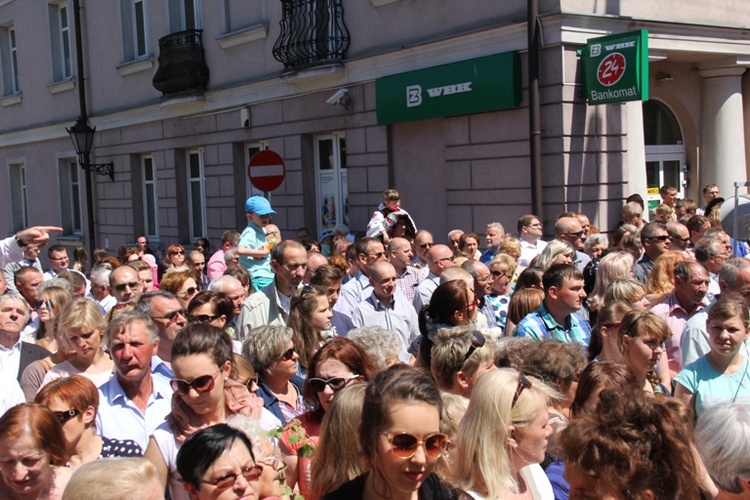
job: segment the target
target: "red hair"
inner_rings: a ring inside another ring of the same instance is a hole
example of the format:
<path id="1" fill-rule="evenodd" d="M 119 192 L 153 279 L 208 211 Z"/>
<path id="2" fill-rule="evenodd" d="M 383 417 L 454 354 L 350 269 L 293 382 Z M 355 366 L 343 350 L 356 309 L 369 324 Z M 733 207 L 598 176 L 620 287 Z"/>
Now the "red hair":
<path id="1" fill-rule="evenodd" d="M 83 412 L 90 406 L 98 411 L 99 399 L 99 394 L 97 389 L 93 382 L 85 377 L 80 375 L 71 375 L 73 376 L 57 379 L 43 386 L 37 394 L 35 398 L 34 402 L 48 407 L 51 401 L 56 398 L 62 402 L 70 405 L 72 409 L 76 409 Z"/>
<path id="2" fill-rule="evenodd" d="M 36 403 L 24 403 L 11 408 L 0 418 L 0 441 L 12 437 L 17 438 L 25 434 L 30 434 L 35 441 L 37 446 L 48 456 L 51 464 L 57 466 L 64 466 L 69 458 L 67 447 L 61 425 L 49 409 Z"/>

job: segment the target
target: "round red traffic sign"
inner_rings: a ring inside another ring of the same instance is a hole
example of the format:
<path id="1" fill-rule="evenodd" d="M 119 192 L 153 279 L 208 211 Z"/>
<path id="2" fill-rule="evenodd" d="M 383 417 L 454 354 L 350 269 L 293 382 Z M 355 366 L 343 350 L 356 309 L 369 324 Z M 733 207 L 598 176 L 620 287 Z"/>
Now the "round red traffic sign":
<path id="1" fill-rule="evenodd" d="M 248 166 L 248 176 L 253 186 L 258 189 L 264 191 L 272 191 L 278 188 L 282 183 L 285 177 L 285 166 L 282 158 L 276 152 L 269 150 L 263 150 L 253 155 Z"/>
<path id="2" fill-rule="evenodd" d="M 617 83 L 621 79 L 624 74 L 626 66 L 626 58 L 621 54 L 616 52 L 606 56 L 600 63 L 597 69 L 597 78 L 600 83 L 605 86 L 611 86 Z"/>

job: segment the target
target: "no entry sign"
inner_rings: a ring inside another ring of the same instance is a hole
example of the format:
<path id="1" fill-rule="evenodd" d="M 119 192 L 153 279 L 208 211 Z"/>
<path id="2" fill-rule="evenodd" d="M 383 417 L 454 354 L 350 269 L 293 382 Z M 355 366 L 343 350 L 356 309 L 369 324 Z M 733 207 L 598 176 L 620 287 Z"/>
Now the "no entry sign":
<path id="1" fill-rule="evenodd" d="M 276 152 L 269 150 L 263 150 L 253 155 L 248 166 L 248 176 L 253 186 L 258 189 L 264 191 L 272 191 L 278 188 L 282 183 L 285 177 L 285 166 L 282 158 Z"/>

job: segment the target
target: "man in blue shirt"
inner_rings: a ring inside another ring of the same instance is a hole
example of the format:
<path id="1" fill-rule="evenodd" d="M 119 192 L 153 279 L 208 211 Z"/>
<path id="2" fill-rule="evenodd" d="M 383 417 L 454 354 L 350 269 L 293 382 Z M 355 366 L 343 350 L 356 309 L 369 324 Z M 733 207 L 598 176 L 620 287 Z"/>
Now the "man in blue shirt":
<path id="1" fill-rule="evenodd" d="M 254 290 L 260 290 L 271 284 L 274 279 L 274 274 L 271 269 L 270 262 L 270 251 L 266 237 L 265 229 L 271 222 L 270 215 L 276 213 L 266 198 L 255 195 L 246 200 L 246 215 L 248 222 L 246 229 L 241 234 L 237 251 L 240 256 L 240 264 L 251 274 Z"/>
<path id="2" fill-rule="evenodd" d="M 568 264 L 554 264 L 543 274 L 543 284 L 545 297 L 539 308 L 522 319 L 513 332 L 513 337 L 529 337 L 537 339 L 552 338 L 568 343 L 578 342 L 583 345 L 588 345 L 590 337 L 590 327 L 587 321 L 580 317 L 576 312 L 582 308 L 582 301 L 586 296 L 582 273 L 575 266 Z"/>

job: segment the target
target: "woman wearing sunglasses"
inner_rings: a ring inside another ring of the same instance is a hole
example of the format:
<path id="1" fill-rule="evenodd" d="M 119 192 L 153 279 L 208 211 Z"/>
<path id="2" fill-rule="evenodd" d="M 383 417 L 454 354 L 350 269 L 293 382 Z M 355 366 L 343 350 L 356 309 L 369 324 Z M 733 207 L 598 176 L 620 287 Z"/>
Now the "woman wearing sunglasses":
<path id="1" fill-rule="evenodd" d="M 38 298 L 34 305 L 38 318 L 39 327 L 34 335 L 37 344 L 54 353 L 58 348 L 57 342 L 55 335 L 54 320 L 60 312 L 65 304 L 71 300 L 71 294 L 64 288 L 55 286 L 51 286 L 42 290 L 37 293 Z"/>
<path id="2" fill-rule="evenodd" d="M 362 347 L 345 338 L 338 338 L 323 346 L 310 360 L 308 377 L 303 388 L 304 403 L 309 410 L 298 418 L 287 424 L 281 435 L 280 446 L 284 461 L 289 466 L 286 473 L 287 483 L 291 488 L 299 483 L 299 492 L 308 500 L 318 497 L 311 495 L 311 481 L 310 466 L 313 455 L 308 452 L 316 447 L 320 438 L 322 420 L 338 391 L 350 385 L 371 379 L 375 371 L 372 360 Z"/>
<path id="3" fill-rule="evenodd" d="M 535 378 L 527 377 L 512 368 L 502 368 L 483 375 L 475 388 L 467 410 L 460 425 L 457 447 L 458 455 L 454 463 L 454 475 L 458 484 L 477 498 L 523 498 L 532 491 L 528 477 L 535 477 L 535 487 L 548 492 L 551 498 L 552 488 L 538 464 L 544 460 L 547 441 L 552 432 L 552 427 L 548 425 L 550 396 L 554 392 Z M 532 464 L 534 469 L 521 470 Z"/>
<path id="4" fill-rule="evenodd" d="M 184 246 L 177 244 L 171 244 L 168 248 L 164 259 L 159 262 L 157 274 L 158 274 L 159 282 L 167 272 L 178 267 L 184 266 L 186 262 L 186 256 Z"/>
<path id="5" fill-rule="evenodd" d="M 243 357 L 249 361 L 259 376 L 258 385 L 258 394 L 264 401 L 264 407 L 284 424 L 303 414 L 305 410 L 302 394 L 304 380 L 297 375 L 297 363 L 298 357 L 292 339 L 293 332 L 291 328 L 280 326 L 261 326 L 251 330 L 243 343 L 242 352 Z"/>
<path id="6" fill-rule="evenodd" d="M 206 323 L 226 331 L 227 327 L 231 327 L 230 321 L 233 316 L 234 307 L 230 298 L 224 293 L 205 290 L 197 293 L 190 301 L 187 307 L 187 317 L 188 323 Z"/>
<path id="7" fill-rule="evenodd" d="M 369 472 L 358 477 L 323 497 L 330 500 L 347 499 L 432 499 L 467 498 L 463 492 L 447 488 L 434 471 L 440 458 L 446 453 L 448 438 L 440 432 L 440 425 L 443 402 L 435 383 L 420 370 L 404 365 L 395 365 L 378 374 L 366 390 L 359 433 L 360 442 L 364 456 L 369 466 Z"/>
<path id="8" fill-rule="evenodd" d="M 307 372 L 312 357 L 325 341 L 322 332 L 330 330 L 332 314 L 327 296 L 323 290 L 312 286 L 306 285 L 293 294 L 291 300 L 289 317 L 286 325 L 293 329 L 293 341 L 299 356 L 300 375 L 304 376 Z"/>
<path id="9" fill-rule="evenodd" d="M 67 303 L 60 313 L 57 319 L 57 327 L 58 335 L 64 344 L 64 350 L 74 354 L 70 358 L 56 365 L 49 370 L 43 379 L 42 386 L 56 379 L 76 374 L 80 374 L 90 380 L 98 387 L 107 382 L 112 375 L 114 363 L 104 349 L 105 345 L 105 338 L 106 322 L 97 303 L 87 298 L 76 298 Z"/>
<path id="10" fill-rule="evenodd" d="M 184 310 L 187 308 L 192 298 L 198 293 L 199 289 L 194 278 L 188 269 L 183 271 L 173 271 L 164 275 L 159 284 L 159 289 L 171 292 L 176 296 Z"/>
<path id="11" fill-rule="evenodd" d="M 69 458 L 62 429 L 56 418 L 46 407 L 36 404 L 21 404 L 10 409 L 0 419 L 0 471 L 2 478 L 0 485 L 0 499 L 60 499 L 73 470 L 64 466 Z"/>
<path id="12" fill-rule="evenodd" d="M 35 402 L 49 408 L 61 424 L 69 455 L 68 465 L 75 469 L 100 458 L 115 457 L 133 457 L 142 456 L 143 450 L 138 444 L 130 440 L 120 441 L 98 435 L 95 422 L 99 403 L 99 393 L 91 381 L 79 375 L 54 380 L 42 388 L 35 398 Z"/>
<path id="13" fill-rule="evenodd" d="M 513 292 L 511 284 L 513 277 L 517 267 L 516 262 L 513 258 L 505 254 L 499 254 L 488 264 L 491 274 L 491 292 L 487 295 L 486 299 L 491 304 L 497 326 L 505 331 L 507 320 L 508 312 L 511 296 Z"/>
<path id="14" fill-rule="evenodd" d="M 242 498 L 248 500 L 255 500 L 259 498 L 260 484 L 259 479 L 265 467 L 257 463 L 250 440 L 244 433 L 225 424 L 217 424 L 199 431 L 189 437 L 178 452 L 176 460 L 177 470 L 183 478 L 185 489 L 191 500 L 217 500 Z"/>

